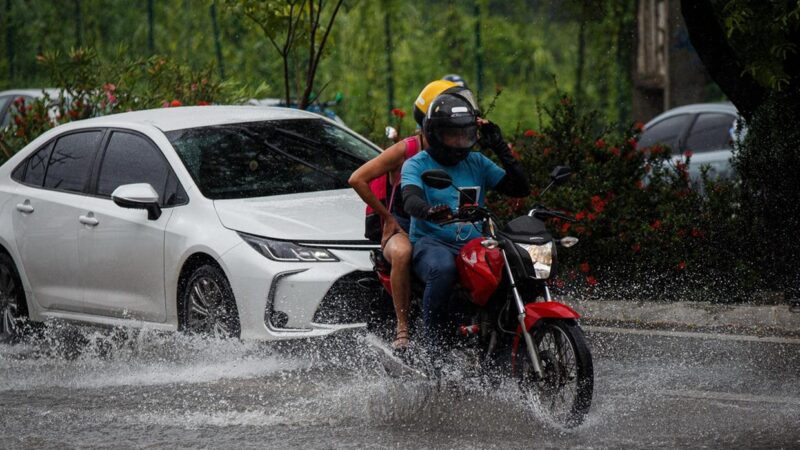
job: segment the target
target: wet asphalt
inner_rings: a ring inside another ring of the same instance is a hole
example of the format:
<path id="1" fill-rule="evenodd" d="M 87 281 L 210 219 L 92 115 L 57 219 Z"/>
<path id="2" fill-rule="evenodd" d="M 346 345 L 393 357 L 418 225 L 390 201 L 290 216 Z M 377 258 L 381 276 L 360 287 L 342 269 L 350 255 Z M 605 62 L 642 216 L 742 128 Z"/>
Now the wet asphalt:
<path id="1" fill-rule="evenodd" d="M 420 379 L 399 379 L 386 375 L 365 337 L 358 333 L 322 340 L 274 345 L 249 342 L 203 340 L 185 336 L 147 332 L 109 332 L 63 327 L 48 331 L 44 337 L 16 345 L 0 344 L 0 448 L 546 448 L 800 448 L 800 340 L 774 339 L 769 341 L 731 336 L 682 334 L 590 328 L 586 334 L 594 355 L 595 393 L 591 411 L 584 425 L 568 430 L 554 424 L 522 403 L 513 381 L 491 387 L 472 379 L 460 378 L 456 369 L 441 386 Z"/>

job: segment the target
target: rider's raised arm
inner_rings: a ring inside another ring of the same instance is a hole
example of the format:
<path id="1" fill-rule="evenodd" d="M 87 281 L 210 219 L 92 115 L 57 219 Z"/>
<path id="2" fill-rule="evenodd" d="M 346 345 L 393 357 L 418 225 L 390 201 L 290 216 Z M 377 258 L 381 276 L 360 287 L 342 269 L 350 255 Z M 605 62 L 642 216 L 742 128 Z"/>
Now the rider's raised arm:
<path id="1" fill-rule="evenodd" d="M 491 149 L 497 156 L 505 170 L 505 175 L 498 182 L 489 184 L 492 188 L 505 195 L 516 197 L 525 197 L 529 194 L 530 190 L 528 178 L 521 164 L 513 155 L 508 145 L 503 139 L 501 129 L 495 124 L 487 121 L 481 123 L 480 130 L 480 137 L 479 142 L 482 147 Z"/>

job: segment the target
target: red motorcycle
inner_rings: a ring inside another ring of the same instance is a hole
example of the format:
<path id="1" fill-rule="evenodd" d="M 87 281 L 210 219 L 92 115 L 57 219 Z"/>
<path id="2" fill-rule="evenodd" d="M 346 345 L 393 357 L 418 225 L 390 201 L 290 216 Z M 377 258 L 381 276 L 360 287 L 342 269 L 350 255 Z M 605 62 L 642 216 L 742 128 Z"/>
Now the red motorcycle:
<path id="1" fill-rule="evenodd" d="M 477 375 L 498 375 L 509 374 L 516 379 L 524 399 L 562 424 L 570 427 L 579 425 L 588 413 L 593 395 L 593 368 L 591 354 L 578 321 L 579 315 L 567 305 L 553 301 L 547 282 L 556 272 L 556 243 L 569 248 L 577 243 L 577 237 L 554 239 L 546 229 L 544 220 L 553 217 L 568 221 L 575 221 L 562 213 L 538 206 L 525 215 L 512 220 L 500 229 L 497 219 L 489 209 L 469 204 L 459 208 L 452 220 L 445 223 L 464 222 L 481 226 L 485 237 L 472 240 L 463 247 L 457 257 L 459 280 L 450 303 L 454 308 L 452 315 L 456 320 L 453 333 L 462 339 L 456 345 L 473 359 L 465 366 L 477 368 Z M 421 175 L 425 184 L 436 189 L 454 188 L 467 195 L 454 185 L 446 171 L 430 170 Z M 375 268 L 383 288 L 390 294 L 389 267 L 377 257 Z M 556 167 L 551 175 L 551 181 L 542 194 L 554 185 L 566 181 L 570 175 L 569 167 Z M 422 293 L 421 283 L 417 282 L 413 288 L 413 303 L 419 304 Z M 392 320 L 385 313 L 379 320 L 388 332 Z"/>

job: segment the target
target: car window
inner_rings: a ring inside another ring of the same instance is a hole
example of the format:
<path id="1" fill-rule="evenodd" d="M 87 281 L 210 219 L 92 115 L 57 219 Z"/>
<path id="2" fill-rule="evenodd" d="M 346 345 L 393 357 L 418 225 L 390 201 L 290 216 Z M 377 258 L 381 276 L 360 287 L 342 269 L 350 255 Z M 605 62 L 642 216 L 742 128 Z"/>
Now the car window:
<path id="1" fill-rule="evenodd" d="M 82 192 L 87 184 L 98 145 L 103 133 L 99 131 L 89 131 L 70 134 L 62 137 L 57 140 L 49 159 L 44 182 L 44 187 L 54 189 L 76 192 Z"/>
<path id="2" fill-rule="evenodd" d="M 343 128 L 321 119 L 297 119 L 274 121 L 242 123 L 180 130 L 166 133 L 203 195 L 212 199 L 244 198 L 349 188 L 347 180 L 351 173 L 368 160 L 378 155 L 378 151 L 369 144 Z"/>
<path id="3" fill-rule="evenodd" d="M 14 173 L 20 176 L 19 180 L 29 185 L 42 187 L 48 162 L 53 145 L 53 141 L 46 145 L 35 152 L 23 163 L 16 169 Z"/>
<path id="4" fill-rule="evenodd" d="M 679 151 L 678 144 L 678 140 L 691 121 L 692 115 L 688 114 L 681 114 L 675 116 L 669 117 L 658 122 L 646 129 L 642 134 L 639 141 L 639 146 L 644 148 L 659 144 L 669 146 L 673 152 Z"/>
<path id="5" fill-rule="evenodd" d="M 697 153 L 716 150 L 727 149 L 732 150 L 732 141 L 735 117 L 731 115 L 722 113 L 703 113 L 698 116 L 692 127 L 689 135 L 687 139 L 685 147 L 693 152 Z"/>
<path id="6" fill-rule="evenodd" d="M 109 140 L 99 171 L 97 190 L 97 195 L 110 196 L 115 189 L 121 185 L 137 183 L 148 183 L 157 191 L 162 202 L 164 201 L 167 181 L 170 170 L 167 162 L 159 150 L 149 141 L 141 136 L 131 133 L 115 131 Z"/>

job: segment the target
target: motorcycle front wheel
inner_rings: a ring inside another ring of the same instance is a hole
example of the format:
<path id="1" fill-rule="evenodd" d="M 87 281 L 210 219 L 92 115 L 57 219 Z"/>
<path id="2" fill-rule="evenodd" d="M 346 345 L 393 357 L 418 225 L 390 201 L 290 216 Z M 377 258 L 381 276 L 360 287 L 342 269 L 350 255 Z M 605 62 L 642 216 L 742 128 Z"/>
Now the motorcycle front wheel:
<path id="1" fill-rule="evenodd" d="M 593 365 L 591 355 L 582 331 L 578 325 L 570 321 L 542 321 L 530 330 L 541 361 L 543 378 L 538 380 L 535 375 L 525 345 L 524 340 L 520 339 L 514 367 L 514 372 L 525 401 L 530 402 L 539 410 L 556 422 L 570 428 L 580 425 L 588 413 L 591 404 L 593 392 Z"/>

